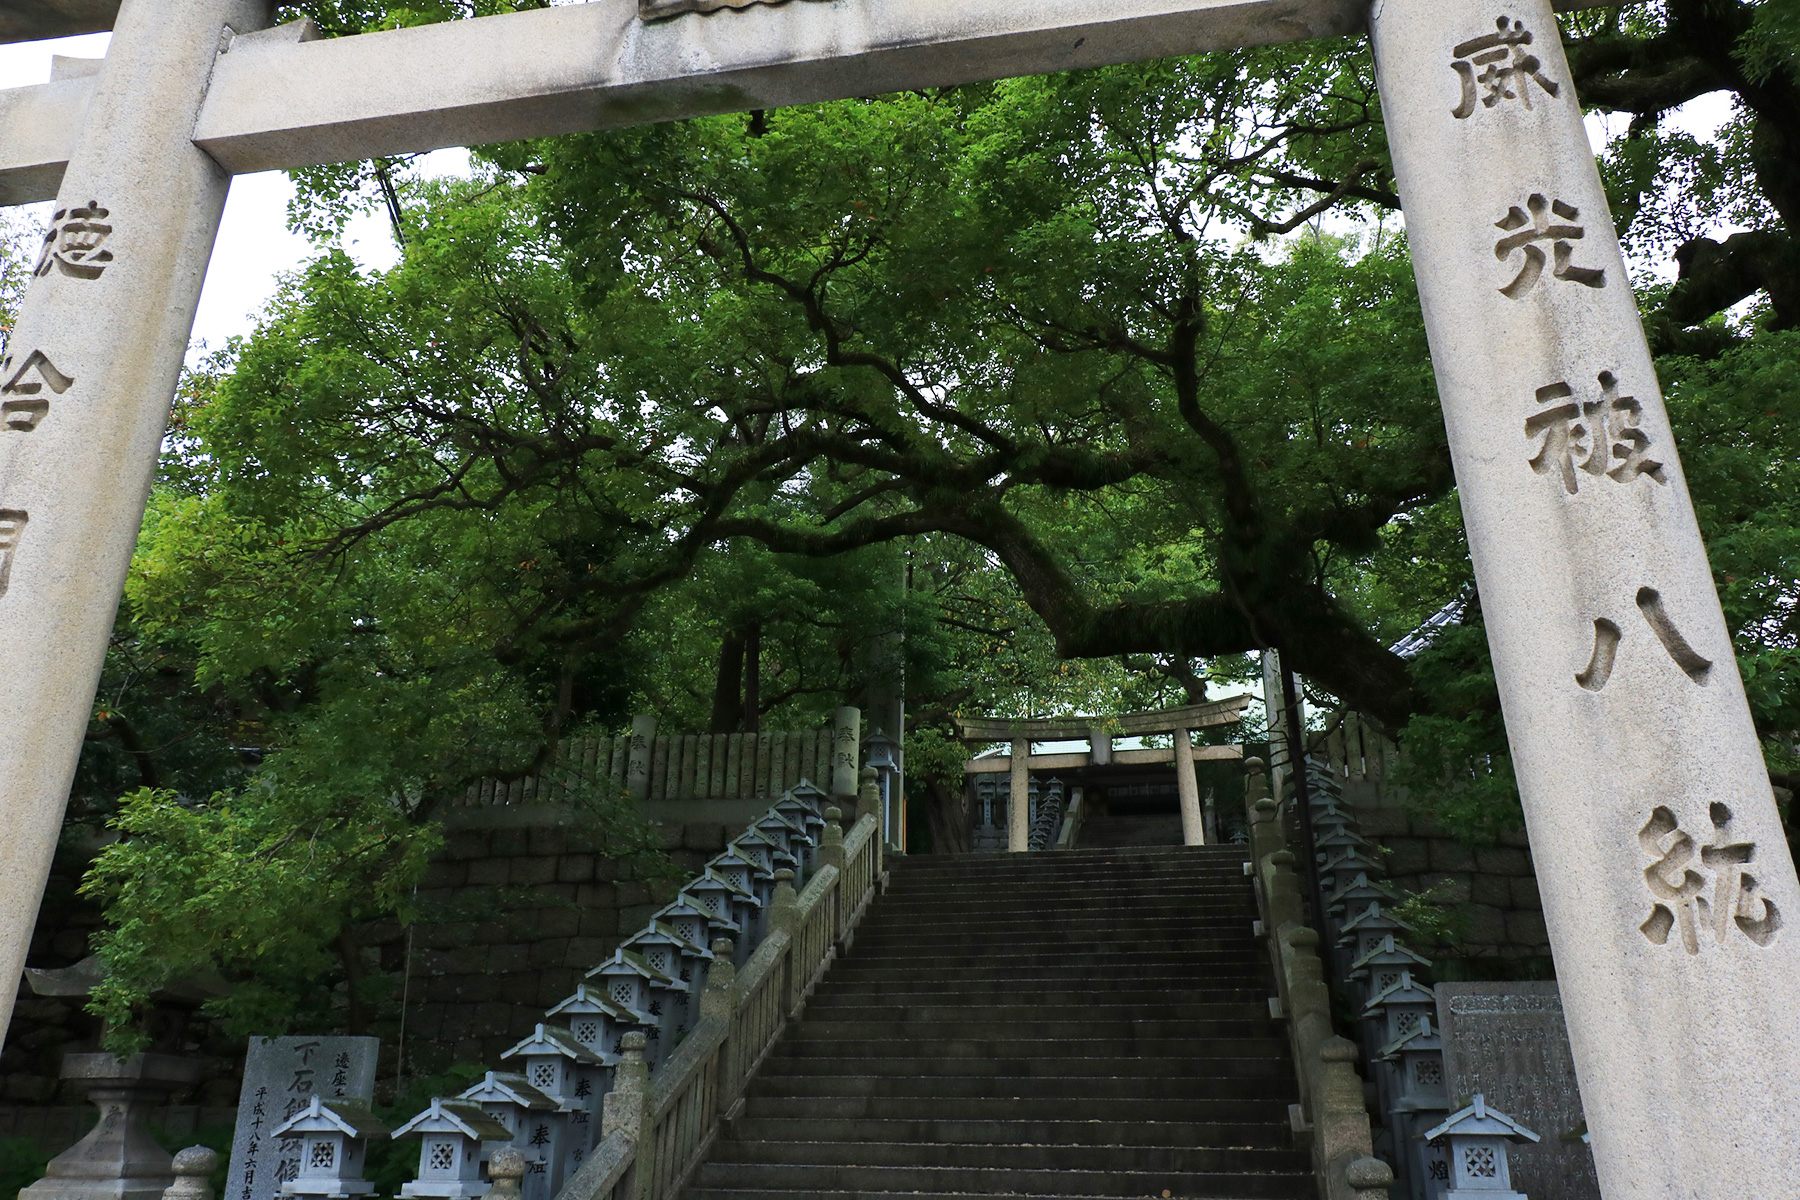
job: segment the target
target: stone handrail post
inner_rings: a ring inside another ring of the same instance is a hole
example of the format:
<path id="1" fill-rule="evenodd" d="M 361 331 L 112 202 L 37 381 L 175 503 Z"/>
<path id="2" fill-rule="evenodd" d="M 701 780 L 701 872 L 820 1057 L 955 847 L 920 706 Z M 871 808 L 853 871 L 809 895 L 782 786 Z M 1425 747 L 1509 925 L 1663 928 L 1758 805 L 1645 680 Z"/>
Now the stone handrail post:
<path id="1" fill-rule="evenodd" d="M 784 1011 L 791 1012 L 799 1005 L 806 983 L 806 966 L 797 961 L 800 930 L 800 919 L 798 895 L 794 887 L 794 872 L 784 868 L 775 872 L 776 883 L 771 906 L 770 932 L 784 932 L 789 939 L 787 980 L 783 995 Z"/>
<path id="2" fill-rule="evenodd" d="M 527 1164 L 523 1152 L 510 1145 L 494 1150 L 489 1162 L 489 1173 L 492 1184 L 484 1200 L 519 1200 Z"/>
<path id="3" fill-rule="evenodd" d="M 842 810 L 835 806 L 827 806 L 823 814 L 826 821 L 817 860 L 821 866 L 834 866 L 841 874 L 845 868 L 844 834 L 842 823 Z"/>
<path id="4" fill-rule="evenodd" d="M 876 829 L 873 872 L 874 878 L 879 879 L 884 869 L 883 860 L 884 848 L 880 832 L 882 824 L 882 805 L 879 782 L 879 773 L 872 767 L 865 767 L 861 770 L 856 814 L 859 821 L 866 815 L 873 817 Z"/>
<path id="5" fill-rule="evenodd" d="M 616 1066 L 613 1086 L 604 1097 L 601 1128 L 602 1138 L 617 1133 L 635 1143 L 640 1141 L 644 1130 L 649 1086 L 649 1070 L 645 1058 L 648 1037 L 641 1031 L 635 1030 L 625 1034 L 622 1040 L 622 1061 Z"/>
<path id="6" fill-rule="evenodd" d="M 173 1157 L 172 1167 L 175 1178 L 173 1184 L 163 1191 L 163 1200 L 214 1200 L 214 1192 L 209 1179 L 218 1166 L 219 1154 L 208 1147 L 196 1145 L 182 1150 Z"/>
<path id="7" fill-rule="evenodd" d="M 1360 1053 L 1352 1041 L 1336 1036 L 1326 1039 L 1317 1054 L 1317 1081 L 1313 1089 L 1317 1102 L 1315 1115 L 1315 1158 L 1324 1180 L 1326 1200 L 1355 1200 L 1386 1195 L 1386 1185 L 1393 1180 L 1392 1168 L 1372 1157 L 1372 1138 L 1364 1100 L 1362 1081 L 1355 1068 Z"/>
<path id="8" fill-rule="evenodd" d="M 705 985 L 700 998 L 700 1021 L 715 1019 L 729 1023 L 733 1008 L 734 989 L 737 973 L 733 958 L 735 948 L 731 938 L 717 938 L 712 944 L 714 959 L 708 971 Z"/>

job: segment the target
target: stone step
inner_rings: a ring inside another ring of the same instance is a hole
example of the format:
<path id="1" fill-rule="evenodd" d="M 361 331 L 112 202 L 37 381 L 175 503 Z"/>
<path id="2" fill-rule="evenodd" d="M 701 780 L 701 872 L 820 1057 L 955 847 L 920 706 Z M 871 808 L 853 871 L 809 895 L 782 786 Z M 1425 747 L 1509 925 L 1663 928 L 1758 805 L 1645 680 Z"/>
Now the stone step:
<path id="1" fill-rule="evenodd" d="M 907 1190 L 899 1193 L 821 1189 L 794 1190 L 790 1189 L 713 1188 L 691 1186 L 683 1191 L 685 1200 L 876 1200 L 889 1195 L 910 1200 L 976 1200 L 980 1197 L 1002 1196 L 1007 1200 L 1114 1200 L 1113 1196 L 1012 1192 L 1001 1193 L 987 1192 L 981 1193 Z M 1261 1196 L 1224 1192 L 1207 1192 L 1203 1200 L 1264 1200 Z M 1302 1197 L 1309 1194 L 1303 1191 L 1295 1191 L 1291 1196 Z"/>
<path id="2" fill-rule="evenodd" d="M 787 1035 L 788 1043 L 799 1044 L 815 1041 L 838 1043 L 863 1039 L 914 1044 L 923 1039 L 954 1042 L 990 1041 L 1003 1037 L 1009 1040 L 1073 1043 L 1088 1039 L 1105 1042 L 1153 1040 L 1160 1041 L 1189 1038 L 1232 1039 L 1285 1036 L 1281 1024 L 1270 1018 L 1266 1010 L 1260 1015 L 1233 1019 L 1128 1017 L 1111 1019 L 1069 1020 L 1024 1019 L 1005 1016 L 973 1018 L 966 1014 L 948 1016 L 921 1030 L 919 1022 L 908 1020 L 878 1021 L 846 1021 L 822 1019 L 823 1014 L 812 1013 Z"/>
<path id="3" fill-rule="evenodd" d="M 916 1031 L 905 1031 L 913 1036 L 837 1038 L 819 1035 L 785 1039 L 774 1054 L 793 1059 L 826 1059 L 861 1068 L 876 1062 L 895 1059 L 928 1060 L 955 1060 L 971 1056 L 994 1060 L 1059 1061 L 1066 1057 L 1126 1059 L 1145 1056 L 1186 1062 L 1190 1069 L 1203 1069 L 1201 1061 L 1282 1053 L 1286 1043 L 1278 1026 L 1270 1021 L 1263 1030 L 1235 1037 L 1189 1036 L 1165 1037 L 1126 1035 L 1109 1038 L 1096 1031 L 1086 1036 L 1056 1038 L 1032 1036 L 1032 1030 L 1020 1030 L 1017 1037 L 916 1036 Z"/>
<path id="4" fill-rule="evenodd" d="M 1091 1114 L 1095 1120 L 1105 1116 L 1120 1101 L 1177 1101 L 1193 1105 L 1224 1100 L 1236 1105 L 1292 1101 L 1298 1094 L 1291 1070 L 1273 1080 L 1263 1073 L 1234 1075 L 1077 1075 L 1050 1070 L 1031 1076 L 1015 1073 L 938 1073 L 914 1076 L 858 1070 L 856 1074 L 795 1070 L 797 1064 L 770 1058 L 749 1087 L 751 1096 L 800 1099 L 856 1097 L 930 1102 L 938 1105 L 958 1104 L 957 1110 L 944 1115 L 970 1115 L 962 1105 L 967 1100 L 990 1102 L 1010 1097 L 1047 1103 L 1103 1102 L 1103 1108 Z"/>
<path id="5" fill-rule="evenodd" d="M 1133 1142 L 1111 1145 L 1055 1143 L 948 1143 L 933 1141 L 848 1141 L 811 1139 L 795 1142 L 732 1139 L 721 1139 L 714 1148 L 713 1163 L 721 1167 L 755 1167 L 800 1164 L 860 1169 L 930 1165 L 935 1168 L 967 1168 L 1059 1171 L 1214 1172 L 1267 1172 L 1304 1170 L 1307 1160 L 1293 1148 L 1145 1145 Z"/>
<path id="6" fill-rule="evenodd" d="M 748 1119 L 811 1121 L 860 1120 L 913 1124 L 930 1121 L 981 1122 L 1073 1122 L 1084 1125 L 1112 1122 L 1174 1127 L 1199 1123 L 1199 1129 L 1246 1129 L 1239 1141 L 1260 1144 L 1265 1135 L 1286 1146 L 1291 1138 L 1286 1101 L 1259 1093 L 1239 1096 L 1181 1095 L 1175 1092 L 1206 1090 L 1197 1083 L 1183 1090 L 1170 1081 L 1157 1081 L 1156 1095 L 1101 1095 L 1096 1087 L 1081 1095 L 993 1095 L 996 1080 L 980 1079 L 981 1094 L 964 1096 L 863 1094 L 777 1095 L 752 1088 L 745 1110 Z M 1088 1115 L 1084 1106 L 1097 1106 L 1097 1112 Z M 1100 1081 L 1082 1080 L 1069 1083 L 1094 1084 Z M 1032 1084 L 1056 1082 L 1033 1079 Z"/>
<path id="7" fill-rule="evenodd" d="M 933 1035 L 937 1026 L 952 1022 L 1010 1027 L 1028 1023 L 1072 1021 L 1086 1028 L 1147 1021 L 1199 1023 L 1226 1021 L 1260 1021 L 1267 1017 L 1266 1001 L 1260 997 L 1216 1003 L 1180 998 L 1164 1002 L 1122 1003 L 1116 994 L 1081 994 L 1092 999 L 1019 1003 L 972 1000 L 960 1003 L 930 993 L 912 993 L 919 998 L 907 1003 L 901 996 L 886 996 L 895 1003 L 854 1003 L 858 997 L 842 995 L 816 996 L 807 1005 L 804 1022 L 789 1036 L 796 1036 L 801 1030 L 826 1026 L 843 1029 L 910 1028 L 925 1036 Z M 1174 997 L 1186 997 L 1188 993 L 1157 993 Z M 1082 1014 L 1083 1020 L 1075 1022 L 1074 1013 Z"/>
<path id="8" fill-rule="evenodd" d="M 827 1115 L 816 1111 L 778 1116 L 760 1114 L 760 1109 L 776 1101 L 759 1101 L 759 1115 L 739 1117 L 729 1123 L 725 1136 L 737 1142 L 794 1143 L 805 1142 L 986 1144 L 1190 1147 L 1234 1147 L 1291 1151 L 1292 1134 L 1286 1121 L 1203 1123 L 1194 1121 L 1109 1119 L 1095 1120 L 945 1117 L 881 1118 Z"/>
<path id="9" fill-rule="evenodd" d="M 796 1200 L 812 1193 L 835 1190 L 862 1193 L 899 1192 L 917 1200 L 918 1193 L 945 1192 L 993 1196 L 1025 1193 L 1047 1196 L 1141 1197 L 1161 1195 L 1165 1190 L 1182 1197 L 1244 1197 L 1253 1200 L 1283 1200 L 1307 1196 L 1314 1186 L 1310 1174 L 1292 1171 L 1267 1173 L 1231 1172 L 1031 1169 L 933 1166 L 864 1166 L 804 1163 L 764 1164 L 708 1162 L 697 1172 L 696 1187 L 777 1191 Z"/>
<path id="10" fill-rule="evenodd" d="M 852 1071 L 863 1076 L 921 1079 L 930 1077 L 1051 1078 L 1111 1077 L 1139 1081 L 1205 1075 L 1211 1082 L 1233 1079 L 1288 1080 L 1293 1074 L 1285 1055 L 1285 1043 L 1272 1039 L 1264 1050 L 1248 1044 L 1207 1055 L 1147 1058 L 1131 1053 L 1049 1057 L 1021 1056 L 973 1058 L 966 1055 L 941 1057 L 923 1052 L 864 1057 L 851 1064 L 827 1057 L 791 1053 L 780 1047 L 763 1064 L 770 1077 L 789 1076 L 839 1077 Z"/>

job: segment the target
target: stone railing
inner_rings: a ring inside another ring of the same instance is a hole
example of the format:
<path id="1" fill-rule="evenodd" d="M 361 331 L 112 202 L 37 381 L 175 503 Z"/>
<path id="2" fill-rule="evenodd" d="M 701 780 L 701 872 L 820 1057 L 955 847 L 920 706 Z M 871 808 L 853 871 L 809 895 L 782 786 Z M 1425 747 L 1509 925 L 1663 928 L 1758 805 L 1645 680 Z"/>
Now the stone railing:
<path id="1" fill-rule="evenodd" d="M 790 876 L 777 882 L 769 935 L 740 971 L 729 967 L 730 947 L 722 941 L 714 947 L 718 963 L 710 973 L 700 1006 L 701 1018 L 672 1056 L 652 1074 L 644 1063 L 645 1035 L 627 1034 L 624 1059 L 604 1104 L 600 1143 L 558 1195 L 557 1200 L 667 1200 L 678 1195 L 711 1146 L 721 1122 L 735 1110 L 749 1080 L 829 965 L 836 947 L 846 941 L 873 892 L 879 868 L 878 818 L 864 811 L 846 836 L 828 824 L 821 865 L 803 891 L 796 894 Z M 864 793 L 872 786 L 866 770 Z"/>
<path id="2" fill-rule="evenodd" d="M 512 780 L 484 779 L 472 785 L 450 805 L 459 808 L 568 804 L 582 790 L 604 779 L 642 801 L 773 798 L 809 779 L 835 794 L 847 794 L 855 789 L 861 717 L 855 708 L 844 708 L 831 726 L 808 730 L 721 734 L 661 734 L 654 716 L 634 717 L 631 732 L 622 735 L 569 738 L 560 743 L 554 760 L 536 773 Z"/>
<path id="3" fill-rule="evenodd" d="M 1302 1099 L 1291 1119 L 1297 1136 L 1309 1142 L 1322 1200 L 1385 1200 L 1394 1175 L 1389 1165 L 1374 1157 L 1372 1132 L 1364 1102 L 1363 1083 L 1354 1066 L 1360 1054 L 1355 1043 L 1336 1034 L 1317 932 L 1307 923 L 1295 855 L 1288 849 L 1278 804 L 1270 796 L 1261 760 L 1246 760 L 1251 860 L 1263 930 L 1268 940 L 1280 1008 L 1288 1020 L 1289 1039 Z"/>
<path id="4" fill-rule="evenodd" d="M 1087 807 L 1084 794 L 1077 789 L 1063 816 L 1061 828 L 1054 843 L 1054 849 L 1065 850 L 1074 848 L 1078 841 L 1080 828 L 1085 818 Z"/>

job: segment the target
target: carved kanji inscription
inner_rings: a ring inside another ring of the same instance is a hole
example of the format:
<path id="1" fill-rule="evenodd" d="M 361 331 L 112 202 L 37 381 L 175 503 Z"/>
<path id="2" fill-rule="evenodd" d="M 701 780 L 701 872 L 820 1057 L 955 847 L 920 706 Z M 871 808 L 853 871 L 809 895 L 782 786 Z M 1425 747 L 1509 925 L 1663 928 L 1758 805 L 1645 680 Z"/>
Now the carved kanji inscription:
<path id="1" fill-rule="evenodd" d="M 1733 814 L 1727 805 L 1715 802 L 1708 807 L 1712 830 L 1706 843 L 1697 847 L 1694 837 L 1682 830 L 1669 807 L 1657 806 L 1637 836 L 1643 851 L 1654 859 L 1643 875 L 1655 903 L 1640 929 L 1651 943 L 1664 946 L 1677 931 L 1682 946 L 1690 956 L 1699 954 L 1704 939 L 1709 936 L 1718 946 L 1727 946 L 1734 928 L 1757 946 L 1770 946 L 1783 922 L 1776 904 L 1758 893 L 1758 882 L 1747 868 L 1757 852 L 1754 842 L 1736 841 L 1730 831 Z"/>
<path id="2" fill-rule="evenodd" d="M 56 269 L 66 276 L 84 280 L 97 280 L 114 260 L 112 252 L 105 248 L 113 232 L 113 226 L 106 221 L 110 213 L 95 200 L 85 205 L 56 211 L 47 234 L 34 273 L 41 278 Z"/>
<path id="3" fill-rule="evenodd" d="M 1605 270 L 1573 266 L 1573 242 L 1586 236 L 1584 227 L 1574 222 L 1581 216 L 1578 208 L 1560 199 L 1551 199 L 1540 193 L 1532 193 L 1523 208 L 1514 205 L 1495 226 L 1506 234 L 1496 242 L 1495 257 L 1504 262 L 1519 253 L 1523 258 L 1516 276 L 1499 290 L 1510 299 L 1520 299 L 1537 286 L 1547 262 L 1553 257 L 1553 278 L 1596 288 L 1605 287 Z M 1551 245 L 1551 256 L 1547 256 L 1539 242 Z"/>
<path id="4" fill-rule="evenodd" d="M 1536 398 L 1542 409 L 1526 418 L 1523 432 L 1537 450 L 1529 462 L 1536 473 L 1556 477 L 1570 496 L 1578 493 L 1582 474 L 1626 484 L 1643 475 L 1660 484 L 1668 484 L 1663 464 L 1650 455 L 1651 438 L 1640 426 L 1643 405 L 1633 396 L 1620 396 L 1616 377 L 1610 372 L 1601 372 L 1597 378 L 1601 391 L 1596 399 L 1577 401 L 1570 385 L 1562 381 L 1537 389 Z"/>
<path id="5" fill-rule="evenodd" d="M 1495 32 L 1479 36 L 1454 46 L 1452 68 L 1460 78 L 1461 98 L 1452 115 L 1458 119 L 1466 119 L 1475 113 L 1477 105 L 1491 109 L 1503 101 L 1516 101 L 1531 108 L 1531 86 L 1536 86 L 1553 98 L 1560 94 L 1559 84 L 1543 75 L 1541 60 L 1527 52 L 1534 36 L 1521 22 L 1502 15 L 1497 19 Z"/>
<path id="6" fill-rule="evenodd" d="M 0 509 L 0 596 L 4 595 L 9 585 L 11 571 L 17 548 L 29 519 L 27 511 L 16 509 Z"/>
<path id="7" fill-rule="evenodd" d="M 46 388 L 54 395 L 64 394 L 75 384 L 75 379 L 61 371 L 42 351 L 33 350 L 15 367 L 14 357 L 10 355 L 0 360 L 0 419 L 8 429 L 25 432 L 33 431 L 48 412 L 50 405 L 49 397 L 43 394 Z"/>
<path id="8" fill-rule="evenodd" d="M 1660 594 L 1656 589 L 1646 586 L 1639 589 L 1636 596 L 1636 604 L 1644 621 L 1671 658 L 1695 684 L 1706 686 L 1713 663 L 1692 647 L 1665 611 Z M 1575 676 L 1576 682 L 1585 690 L 1597 692 L 1605 688 L 1614 667 L 1618 648 L 1624 636 L 1620 626 L 1609 618 L 1599 618 L 1594 621 L 1594 647 L 1587 667 Z"/>

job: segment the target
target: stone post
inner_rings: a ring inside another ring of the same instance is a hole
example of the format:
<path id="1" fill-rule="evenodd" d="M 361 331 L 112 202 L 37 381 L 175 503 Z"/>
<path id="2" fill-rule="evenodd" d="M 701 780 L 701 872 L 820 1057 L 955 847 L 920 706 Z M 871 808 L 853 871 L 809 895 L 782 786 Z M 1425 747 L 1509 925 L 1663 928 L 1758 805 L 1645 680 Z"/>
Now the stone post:
<path id="1" fill-rule="evenodd" d="M 708 970 L 706 982 L 702 992 L 699 1011 L 701 1020 L 718 1019 L 728 1026 L 733 1013 L 736 970 L 733 960 L 735 949 L 731 938 L 718 938 L 711 943 L 714 959 Z"/>
<path id="2" fill-rule="evenodd" d="M 155 0 L 124 0 L 61 188 L 39 272 L 23 299 L 0 366 L 0 619 L 8 633 L 0 642 L 0 728 L 0 829 L 0 980 L 0 1031 L 10 1015 L 124 579 L 129 565 L 230 178 L 189 140 L 217 57 L 232 35 L 268 24 L 269 0 L 194 0 L 174 6 Z"/>
<path id="3" fill-rule="evenodd" d="M 1174 763 L 1185 846 L 1204 845 L 1204 820 L 1195 772 L 1190 731 L 1184 727 L 1174 731 Z"/>
<path id="4" fill-rule="evenodd" d="M 1792 1036 L 1800 999 L 1800 931 L 1782 928 L 1800 916 L 1800 891 L 1741 682 L 1549 0 L 1376 0 L 1371 17 L 1383 107 L 1485 621 L 1602 1192 L 1609 1198 L 1694 1196 L 1722 1187 L 1746 1196 L 1800 1196 L 1800 1043 Z"/>
<path id="5" fill-rule="evenodd" d="M 854 797 L 857 787 L 858 749 L 861 743 L 861 714 L 858 708 L 851 706 L 841 706 L 836 711 L 833 730 L 830 789 L 833 797 Z"/>
<path id="6" fill-rule="evenodd" d="M 214 1191 L 209 1180 L 219 1164 L 219 1154 L 207 1146 L 195 1145 L 176 1152 L 172 1162 L 172 1168 L 175 1178 L 173 1184 L 164 1191 L 162 1200 L 214 1200 Z"/>
<path id="7" fill-rule="evenodd" d="M 519 1200 L 527 1164 L 524 1152 L 508 1144 L 493 1151 L 489 1161 L 489 1172 L 491 1187 L 485 1195 L 485 1200 Z"/>
<path id="8" fill-rule="evenodd" d="M 876 822 L 873 838 L 873 875 L 877 883 L 883 871 L 885 849 L 881 833 L 882 802 L 878 772 L 872 767 L 864 767 L 860 773 L 860 784 L 858 798 L 857 817 L 859 822 L 864 815 L 873 816 Z"/>
<path id="9" fill-rule="evenodd" d="M 635 1143 L 639 1143 L 646 1125 L 649 1081 L 649 1070 L 645 1060 L 647 1036 L 641 1029 L 624 1033 L 621 1044 L 622 1058 L 615 1069 L 613 1087 L 604 1097 L 602 1113 L 601 1138 L 617 1133 Z M 639 1156 L 640 1173 L 648 1156 Z"/>
<path id="10" fill-rule="evenodd" d="M 654 715 L 640 714 L 633 717 L 629 736 L 626 766 L 626 782 L 627 790 L 632 799 L 641 803 L 648 798 L 650 782 L 652 754 L 654 749 L 657 721 Z"/>
<path id="11" fill-rule="evenodd" d="M 782 868 L 775 872 L 775 888 L 771 903 L 770 932 L 783 931 L 788 935 L 789 945 L 786 956 L 785 1013 L 792 1013 L 800 1003 L 806 971 L 810 965 L 801 963 L 798 949 L 799 937 L 799 907 L 792 869 Z"/>
<path id="12" fill-rule="evenodd" d="M 1269 746 L 1269 766 L 1271 794 L 1279 803 L 1284 797 L 1284 789 L 1291 759 L 1287 742 L 1287 721 L 1281 681 L 1281 666 L 1279 653 L 1274 650 L 1263 650 L 1260 657 Z"/>
<path id="13" fill-rule="evenodd" d="M 828 865 L 835 867 L 842 874 L 845 864 L 844 839 L 841 810 L 835 806 L 827 806 L 823 813 L 826 823 L 822 832 L 822 838 L 818 860 L 821 866 Z"/>
<path id="14" fill-rule="evenodd" d="M 1030 744 L 1028 739 L 1016 738 L 1011 742 L 1009 769 L 1008 822 L 1008 848 L 1010 852 L 1025 852 L 1029 847 L 1030 814 L 1029 809 L 1029 766 Z"/>

